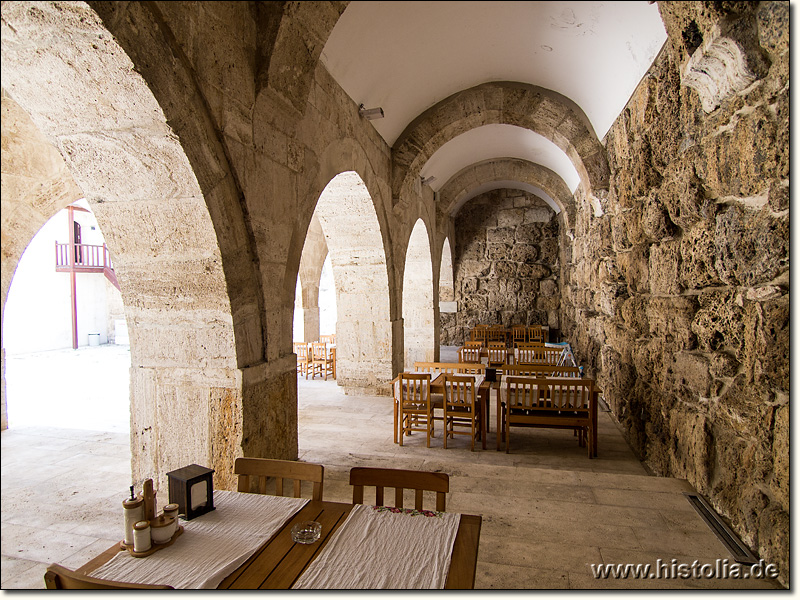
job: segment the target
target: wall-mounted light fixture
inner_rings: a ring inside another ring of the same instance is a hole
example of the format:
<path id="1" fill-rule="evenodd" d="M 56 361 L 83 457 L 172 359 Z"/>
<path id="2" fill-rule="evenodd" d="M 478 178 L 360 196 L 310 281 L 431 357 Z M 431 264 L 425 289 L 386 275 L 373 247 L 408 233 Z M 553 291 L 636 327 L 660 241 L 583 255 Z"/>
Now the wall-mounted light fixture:
<path id="1" fill-rule="evenodd" d="M 421 176 L 420 178 L 422 186 L 423 185 L 428 185 L 437 179 L 435 178 L 437 177 L 433 176 L 425 177 Z"/>
<path id="2" fill-rule="evenodd" d="M 378 107 L 369 109 L 365 108 L 362 103 L 359 107 L 359 115 L 369 120 L 379 119 L 384 117 L 384 113 L 382 108 Z"/>

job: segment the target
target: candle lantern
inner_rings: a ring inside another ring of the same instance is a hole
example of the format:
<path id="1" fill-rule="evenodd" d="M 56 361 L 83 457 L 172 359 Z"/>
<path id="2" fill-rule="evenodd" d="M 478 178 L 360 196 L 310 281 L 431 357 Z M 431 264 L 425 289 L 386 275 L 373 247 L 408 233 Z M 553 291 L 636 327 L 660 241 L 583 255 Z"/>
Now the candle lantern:
<path id="1" fill-rule="evenodd" d="M 178 505 L 178 513 L 184 516 L 185 520 L 190 520 L 214 509 L 213 500 L 213 483 L 212 476 L 215 470 L 193 464 L 167 473 L 169 489 L 169 503 Z"/>

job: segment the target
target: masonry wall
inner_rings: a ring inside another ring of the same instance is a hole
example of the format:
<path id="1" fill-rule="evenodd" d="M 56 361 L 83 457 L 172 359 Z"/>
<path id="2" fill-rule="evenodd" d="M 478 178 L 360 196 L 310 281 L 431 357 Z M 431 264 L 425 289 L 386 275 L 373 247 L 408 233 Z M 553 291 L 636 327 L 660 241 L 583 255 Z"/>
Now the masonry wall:
<path id="1" fill-rule="evenodd" d="M 756 82 L 722 100 L 712 111 L 704 110 L 697 92 L 682 84 L 688 49 L 672 45 L 661 55 L 605 139 L 612 175 L 608 198 L 579 198 L 575 239 L 570 249 L 563 299 L 564 330 L 595 377 L 635 451 L 656 474 L 688 479 L 760 557 L 779 566 L 784 582 L 789 578 L 789 170 L 788 28 L 782 36 L 775 35 L 789 3 L 747 3 L 745 14 L 713 13 L 707 3 L 659 3 L 668 28 L 703 32 L 705 48 L 725 24 L 742 33 L 737 40 L 757 77 Z M 762 69 L 752 57 L 767 59 Z M 759 44 L 748 48 L 748 35 Z M 683 37 L 672 32 L 673 43 Z"/>
<path id="2" fill-rule="evenodd" d="M 555 212 L 542 200 L 521 190 L 503 189 L 486 193 L 468 201 L 456 216 L 454 253 L 455 291 L 458 313 L 441 313 L 441 344 L 446 345 L 461 345 L 469 336 L 470 329 L 478 324 L 501 324 L 505 326 L 539 324 L 558 329 L 560 303 L 558 223 Z"/>

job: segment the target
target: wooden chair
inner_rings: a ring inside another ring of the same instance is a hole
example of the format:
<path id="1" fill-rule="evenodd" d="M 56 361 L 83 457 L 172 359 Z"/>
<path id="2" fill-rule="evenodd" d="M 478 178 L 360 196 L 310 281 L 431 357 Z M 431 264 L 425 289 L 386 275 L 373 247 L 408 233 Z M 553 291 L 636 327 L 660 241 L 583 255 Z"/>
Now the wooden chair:
<path id="1" fill-rule="evenodd" d="M 542 326 L 535 325 L 533 326 L 528 326 L 527 331 L 527 342 L 537 342 L 544 343 L 545 341 Z"/>
<path id="2" fill-rule="evenodd" d="M 481 363 L 481 348 L 477 347 L 466 347 L 466 346 L 459 349 L 459 353 L 458 354 L 460 363 Z"/>
<path id="3" fill-rule="evenodd" d="M 525 343 L 527 340 L 527 328 L 524 326 L 513 326 L 511 333 L 512 341 L 512 347 L 516 347 L 520 343 Z"/>
<path id="4" fill-rule="evenodd" d="M 311 367 L 310 353 L 308 343 L 294 343 L 294 351 L 297 356 L 297 373 L 300 375 L 304 375 L 307 380 Z"/>
<path id="5" fill-rule="evenodd" d="M 491 368 L 501 368 L 507 361 L 507 352 L 505 344 L 502 342 L 489 342 L 487 349 L 488 357 L 487 366 Z"/>
<path id="6" fill-rule="evenodd" d="M 506 443 L 506 453 L 510 452 L 510 437 L 511 427 L 515 425 L 552 428 L 570 429 L 576 432 L 580 447 L 588 446 L 589 459 L 593 457 L 593 444 L 596 433 L 592 427 L 591 414 L 591 400 L 594 392 L 593 381 L 589 379 L 568 378 L 556 379 L 506 376 L 506 402 L 502 409 L 502 419 Z"/>
<path id="7" fill-rule="evenodd" d="M 415 492 L 415 510 L 423 511 L 423 491 L 436 492 L 436 511 L 442 512 L 446 511 L 446 495 L 449 491 L 449 475 L 445 473 L 395 469 L 360 467 L 355 467 L 350 470 L 350 483 L 353 487 L 353 504 L 364 504 L 364 486 L 376 486 L 376 505 L 384 507 L 384 488 L 389 487 L 395 489 L 395 507 L 403 509 L 403 490 L 412 488 Z"/>
<path id="8" fill-rule="evenodd" d="M 476 437 L 480 438 L 480 414 L 476 399 L 475 377 L 468 375 L 449 375 L 445 375 L 444 414 L 444 422 L 445 426 L 443 448 L 447 449 L 447 439 L 456 435 L 471 435 L 471 450 L 474 451 Z M 460 432 L 457 428 L 464 429 Z"/>
<path id="9" fill-rule="evenodd" d="M 238 492 L 266 494 L 267 486 L 267 481 L 270 477 L 275 479 L 275 495 L 284 496 L 284 480 L 292 480 L 293 488 L 293 494 L 295 498 L 301 498 L 301 485 L 303 481 L 312 483 L 312 500 L 322 501 L 324 478 L 324 467 L 319 464 L 273 459 L 240 457 L 235 459 L 234 472 L 238 477 Z M 257 492 L 252 492 L 253 483 L 256 483 Z"/>
<path id="10" fill-rule="evenodd" d="M 485 344 L 487 340 L 487 333 L 488 325 L 476 325 L 471 332 L 471 341 L 479 341 L 483 344 Z"/>
<path id="11" fill-rule="evenodd" d="M 323 343 L 330 344 L 335 344 L 336 342 L 336 338 L 335 334 L 328 334 L 326 335 L 320 335 L 319 341 Z"/>
<path id="12" fill-rule="evenodd" d="M 395 385 L 399 388 L 398 392 L 399 430 L 399 445 L 403 447 L 403 439 L 405 435 L 409 435 L 414 431 L 426 432 L 426 446 L 430 448 L 430 439 L 433 435 L 434 416 L 430 393 L 431 375 L 426 373 L 422 374 L 400 373 Z"/>
<path id="13" fill-rule="evenodd" d="M 159 590 L 174 589 L 170 585 L 164 585 L 129 583 L 119 582 L 95 578 L 87 575 L 83 575 L 55 563 L 47 567 L 44 578 L 47 589 L 79 590 L 101 589 L 112 590 Z"/>
<path id="14" fill-rule="evenodd" d="M 506 332 L 505 328 L 501 325 L 493 325 L 487 329 L 487 343 L 492 342 L 501 342 L 505 345 L 506 336 Z"/>
<path id="15" fill-rule="evenodd" d="M 327 347 L 327 344 L 323 342 L 312 342 L 312 354 L 311 363 L 313 371 L 312 375 L 312 379 L 318 370 L 327 382 L 327 377 L 329 373 L 333 376 L 333 361 Z"/>

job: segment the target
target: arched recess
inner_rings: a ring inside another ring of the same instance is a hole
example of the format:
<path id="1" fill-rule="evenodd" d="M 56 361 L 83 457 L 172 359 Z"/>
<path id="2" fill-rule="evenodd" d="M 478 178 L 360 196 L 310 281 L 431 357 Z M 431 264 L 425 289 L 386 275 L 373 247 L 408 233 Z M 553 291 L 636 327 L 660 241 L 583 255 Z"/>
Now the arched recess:
<path id="1" fill-rule="evenodd" d="M 390 317 L 388 272 L 381 231 L 371 196 L 364 182 L 356 171 L 348 171 L 335 176 L 321 193 L 315 212 L 324 233 L 330 256 L 336 288 L 337 322 L 337 383 L 344 388 L 346 393 L 388 393 L 387 383 L 392 378 L 392 322 Z"/>
<path id="2" fill-rule="evenodd" d="M 202 103 L 192 102 L 190 77 L 176 65 L 166 42 L 161 50 L 163 63 L 176 67 L 160 73 L 161 81 L 145 82 L 117 41 L 118 37 L 136 39 L 135 22 L 144 30 L 156 32 L 141 5 L 134 7 L 112 37 L 97 15 L 83 3 L 3 3 L 2 71 L 5 88 L 64 158 L 70 172 L 92 207 L 115 259 L 117 275 L 122 287 L 131 344 L 132 473 L 135 482 L 152 476 L 163 488 L 167 471 L 195 462 L 213 467 L 218 488 L 234 487 L 233 459 L 243 454 L 270 456 L 274 425 L 263 406 L 248 406 L 237 361 L 253 362 L 253 355 L 263 357 L 263 339 L 256 290 L 236 282 L 255 281 L 247 235 L 234 235 L 243 227 L 236 194 L 225 176 L 192 166 L 185 150 L 193 146 L 195 156 L 214 154 L 214 136 L 205 132 L 199 149 L 196 132 L 181 131 L 182 147 L 160 108 L 165 105 L 176 111 L 193 111 L 193 119 L 175 119 L 175 124 L 202 123 Z M 214 180 L 211 194 L 204 195 L 195 173 Z M 224 213 L 225 232 L 216 235 L 214 217 Z M 153 87 L 172 100 L 159 103 L 153 95 Z M 149 55 L 147 59 L 158 63 L 159 56 Z M 147 55 L 149 46 L 138 51 Z"/>
<path id="3" fill-rule="evenodd" d="M 422 168 L 435 151 L 451 139 L 474 128 L 489 124 L 509 124 L 529 129 L 545 137 L 564 151 L 575 166 L 581 178 L 581 184 L 588 192 L 597 193 L 607 191 L 610 171 L 605 151 L 583 111 L 571 100 L 551 90 L 516 82 L 492 82 L 473 87 L 448 97 L 429 109 L 409 125 L 393 146 L 392 197 L 394 202 L 413 196 L 413 186 Z"/>
<path id="4" fill-rule="evenodd" d="M 537 187 L 542 192 L 541 196 L 552 199 L 555 204 L 554 209 L 563 213 L 564 223 L 569 231 L 575 224 L 575 201 L 563 179 L 551 170 L 528 161 L 514 158 L 501 158 L 477 163 L 463 169 L 447 181 L 439 191 L 439 203 L 442 211 L 452 216 L 472 197 L 488 190 L 488 186 L 495 182 L 502 182 L 504 187 L 517 187 L 533 193 Z"/>
<path id="5" fill-rule="evenodd" d="M 302 305 L 295 304 L 295 311 L 301 311 L 304 333 L 302 341 L 309 342 L 318 341 L 320 333 L 320 310 L 319 299 L 320 281 L 324 263 L 328 253 L 328 248 L 319 218 L 315 214 L 312 218 L 303 248 L 298 275 L 298 281 L 302 291 L 301 293 Z"/>
<path id="6" fill-rule="evenodd" d="M 449 237 L 444 240 L 440 265 L 439 288 L 439 294 L 440 312 L 456 312 L 451 310 L 443 311 L 441 307 L 442 303 L 451 303 L 455 301 L 454 274 L 451 245 Z"/>
<path id="7" fill-rule="evenodd" d="M 415 224 L 409 239 L 404 270 L 403 289 L 404 352 L 405 370 L 413 369 L 415 362 L 434 361 L 435 339 L 434 329 L 435 325 L 433 271 L 429 237 L 423 220 L 419 219 Z"/>

